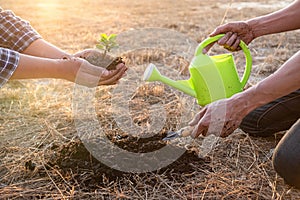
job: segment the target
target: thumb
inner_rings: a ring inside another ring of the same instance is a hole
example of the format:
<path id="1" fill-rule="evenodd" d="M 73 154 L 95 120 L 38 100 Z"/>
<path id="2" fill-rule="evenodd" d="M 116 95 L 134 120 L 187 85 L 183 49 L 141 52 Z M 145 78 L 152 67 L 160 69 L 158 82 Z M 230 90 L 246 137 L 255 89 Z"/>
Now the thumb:
<path id="1" fill-rule="evenodd" d="M 191 120 L 193 121 L 190 121 L 188 125 L 190 126 L 194 126 L 197 125 L 200 120 L 204 115 L 206 112 L 206 108 L 196 114 L 196 116 Z"/>
<path id="2" fill-rule="evenodd" d="M 236 26 L 235 23 L 226 23 L 228 24 L 224 24 L 219 26 L 209 35 L 210 37 L 215 36 L 221 34 L 226 34 L 228 32 L 235 32 L 234 30 Z"/>
<path id="3" fill-rule="evenodd" d="M 101 77 L 105 77 L 112 76 L 112 74 L 111 76 L 112 72 L 107 70 L 108 69 L 102 68 L 98 68 L 102 70 L 99 70 L 99 71 L 101 75 Z"/>
<path id="4" fill-rule="evenodd" d="M 213 32 L 209 34 L 210 37 L 217 36 L 215 35 L 221 34 L 227 31 L 224 30 L 224 25 L 222 26 L 220 26 L 216 28 Z"/>

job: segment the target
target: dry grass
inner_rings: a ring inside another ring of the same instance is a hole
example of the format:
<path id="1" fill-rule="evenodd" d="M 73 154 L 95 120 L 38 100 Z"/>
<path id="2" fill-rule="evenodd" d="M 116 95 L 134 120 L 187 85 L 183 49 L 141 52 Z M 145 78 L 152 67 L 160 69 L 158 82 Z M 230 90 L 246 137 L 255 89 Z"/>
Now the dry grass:
<path id="1" fill-rule="evenodd" d="M 157 171 L 137 174 L 133 173 L 124 173 L 107 167 L 92 157 L 86 150 L 78 138 L 72 110 L 72 102 L 74 85 L 61 80 L 29 80 L 10 82 L 0 90 L 0 125 L 0 197 L 6 199 L 174 199 L 300 199 L 299 191 L 289 187 L 277 176 L 272 167 L 270 152 L 277 145 L 282 133 L 270 138 L 253 138 L 238 130 L 228 138 L 219 140 L 213 151 L 203 158 L 198 153 L 202 138 L 187 145 L 186 141 L 180 141 L 181 148 L 187 148 L 186 152 L 174 163 Z M 88 48 L 93 48 L 100 33 L 121 33 L 135 28 L 152 27 L 168 28 L 182 33 L 199 42 L 218 25 L 227 21 L 245 19 L 270 12 L 276 8 L 245 7 L 240 9 L 236 6 L 240 1 L 215 1 L 209 2 L 192 0 L 176 1 L 119 1 L 92 0 L 60 1 L 31 0 L 24 5 L 23 1 L 17 0 L 13 2 L 0 0 L 1 6 L 6 9 L 11 9 L 30 22 L 47 40 L 72 53 Z M 163 128 L 158 135 L 160 139 L 166 130 L 175 129 L 181 126 L 179 117 L 186 107 L 180 104 L 181 95 L 160 84 L 147 84 L 137 88 L 130 101 L 131 113 L 122 113 L 131 117 L 134 123 L 146 128 L 150 118 L 146 107 L 161 101 L 167 112 L 167 118 Z M 248 85 L 254 84 L 275 70 L 299 48 L 297 33 L 285 33 L 258 39 L 250 45 L 254 60 L 254 70 Z M 187 65 L 187 61 L 168 52 L 155 50 L 132 52 L 125 55 L 128 64 L 135 73 L 142 74 L 146 63 L 150 62 L 163 63 L 179 71 L 185 71 L 182 67 Z M 115 112 L 111 107 L 112 93 L 115 87 L 99 87 L 96 94 L 96 107 L 98 119 L 112 140 L 125 135 L 118 127 L 113 116 Z M 125 148 L 145 148 L 149 150 L 162 144 L 157 140 L 144 144 L 136 137 L 126 137 L 118 142 Z M 185 103 L 191 105 L 191 116 L 199 109 L 192 100 Z M 256 0 L 264 5 L 275 5 L 276 1 L 266 0 Z M 134 82 L 132 87 L 136 87 Z"/>

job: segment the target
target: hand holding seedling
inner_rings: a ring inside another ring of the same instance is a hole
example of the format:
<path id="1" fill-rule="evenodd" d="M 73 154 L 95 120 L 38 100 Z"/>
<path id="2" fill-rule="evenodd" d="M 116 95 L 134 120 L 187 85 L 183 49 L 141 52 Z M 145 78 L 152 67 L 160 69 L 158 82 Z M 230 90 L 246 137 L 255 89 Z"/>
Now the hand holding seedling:
<path id="1" fill-rule="evenodd" d="M 117 65 L 115 70 L 108 70 L 104 68 L 96 66 L 91 64 L 87 61 L 83 59 L 78 59 L 81 61 L 80 66 L 76 74 L 76 77 L 75 82 L 78 84 L 83 85 L 89 87 L 93 87 L 101 85 L 112 85 L 117 83 L 124 75 L 127 70 L 127 68 L 124 63 L 121 63 Z"/>
<path id="2" fill-rule="evenodd" d="M 85 60 L 80 58 L 73 57 L 66 59 L 48 59 L 30 56 L 28 55 L 20 54 L 20 59 L 17 68 L 11 78 L 12 79 L 52 78 L 64 79 L 82 85 L 89 87 L 93 87 L 101 85 L 109 85 L 116 84 L 119 79 L 123 77 L 127 69 L 127 68 L 122 62 L 117 66 L 115 70 L 110 71 L 104 68 L 99 67 L 91 64 Z"/>
<path id="3" fill-rule="evenodd" d="M 121 57 L 114 57 L 108 54 L 112 49 L 117 47 L 118 45 L 116 42 L 116 34 L 112 34 L 108 36 L 104 33 L 100 35 L 99 43 L 95 46 L 99 49 L 103 50 L 103 52 L 95 49 L 87 49 L 77 53 L 73 56 L 84 59 L 84 62 L 82 63 L 78 73 L 77 74 L 77 78 L 76 82 L 81 83 L 79 84 L 86 85 L 92 88 L 98 81 L 98 85 L 109 85 L 117 83 L 120 78 L 124 75 L 127 69 L 124 62 L 123 62 Z"/>

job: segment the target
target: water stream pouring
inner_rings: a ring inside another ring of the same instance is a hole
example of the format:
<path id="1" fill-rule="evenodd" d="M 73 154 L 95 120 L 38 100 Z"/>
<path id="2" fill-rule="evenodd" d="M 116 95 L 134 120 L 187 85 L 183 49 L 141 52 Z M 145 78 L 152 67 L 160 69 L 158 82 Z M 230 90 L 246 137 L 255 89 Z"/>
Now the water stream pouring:
<path id="1" fill-rule="evenodd" d="M 208 45 L 220 39 L 224 34 L 223 34 L 207 38 L 199 44 L 195 52 L 195 55 L 189 66 L 190 78 L 187 80 L 178 80 L 176 81 L 162 75 L 158 70 L 155 65 L 151 63 L 144 72 L 143 81 L 159 81 L 183 92 L 191 96 L 196 98 L 199 105 L 204 106 L 216 100 L 227 98 L 243 90 L 250 76 L 252 65 L 252 58 L 249 50 L 246 44 L 242 40 L 239 45 L 242 49 L 245 55 L 246 61 L 245 71 L 241 80 L 240 79 L 235 66 L 233 55 L 229 53 L 219 55 L 209 56 L 203 53 L 203 49 Z"/>

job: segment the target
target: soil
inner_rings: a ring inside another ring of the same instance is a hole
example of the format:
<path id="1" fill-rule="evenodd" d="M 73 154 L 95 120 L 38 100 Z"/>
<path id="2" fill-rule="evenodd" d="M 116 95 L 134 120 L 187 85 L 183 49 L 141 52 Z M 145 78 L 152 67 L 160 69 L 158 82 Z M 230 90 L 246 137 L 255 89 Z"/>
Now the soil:
<path id="1" fill-rule="evenodd" d="M 117 65 L 121 63 L 125 63 L 122 59 L 122 57 L 117 57 L 113 58 L 106 56 L 103 58 L 102 54 L 101 56 L 90 56 L 86 58 L 87 61 L 94 65 L 102 67 L 104 66 L 106 69 L 111 70 L 115 70 Z"/>
<path id="2" fill-rule="evenodd" d="M 107 66 L 109 70 L 114 69 L 117 63 L 125 62 L 129 69 L 126 77 L 116 86 L 100 87 L 95 90 L 95 97 L 92 101 L 96 118 L 109 141 L 120 148 L 132 153 L 146 153 L 158 150 L 168 145 L 173 146 L 184 152 L 178 159 L 167 166 L 151 172 L 133 173 L 119 171 L 100 162 L 86 147 L 79 136 L 73 109 L 74 94 L 74 84 L 61 80 L 33 80 L 11 81 L 0 89 L 0 199 L 168 199 L 300 199 L 299 191 L 285 184 L 282 178 L 277 175 L 272 166 L 272 152 L 285 132 L 281 132 L 267 138 L 251 137 L 238 129 L 229 137 L 219 139 L 208 155 L 202 156 L 201 145 L 205 138 L 194 140 L 185 137 L 173 143 L 161 141 L 169 131 L 176 130 L 182 127 L 201 109 L 194 99 L 160 83 L 143 83 L 140 79 L 148 63 L 155 63 L 164 75 L 177 79 L 180 73 L 184 77 L 189 77 L 187 68 L 191 57 L 185 56 L 191 51 L 219 25 L 230 21 L 247 19 L 272 12 L 286 5 L 291 1 L 260 0 L 246 1 L 218 0 L 209 2 L 193 0 L 177 1 L 170 0 L 158 1 L 141 0 L 137 1 L 96 1 L 76 0 L 55 1 L 45 0 L 15 1 L 0 0 L 1 8 L 13 10 L 16 14 L 29 21 L 46 40 L 71 53 L 88 50 L 84 58 L 98 66 Z M 258 38 L 249 45 L 253 58 L 253 70 L 247 88 L 251 86 L 275 71 L 289 58 L 298 51 L 300 38 L 298 32 L 290 32 Z M 141 43 L 147 47 L 160 46 L 171 41 L 172 50 L 157 48 L 138 48 L 105 56 L 94 49 L 100 33 L 116 33 L 123 44 L 134 46 Z M 167 35 L 157 31 L 131 37 L 125 33 L 149 27 L 154 27 L 175 32 L 181 34 Z M 236 52 L 238 73 L 243 74 L 243 57 Z M 125 131 L 121 124 L 131 124 L 134 130 L 138 127 L 136 135 L 130 133 L 130 129 Z M 115 106 L 116 102 L 128 106 L 127 111 Z M 225 50 L 214 46 L 212 54 L 220 53 Z M 152 116 L 151 110 L 159 114 Z M 117 123 L 124 117 L 123 123 Z"/>
<path id="3" fill-rule="evenodd" d="M 93 157 L 90 152 L 86 149 L 84 145 L 79 138 L 75 140 L 56 149 L 55 148 L 56 154 L 47 164 L 47 167 L 50 169 L 54 167 L 62 170 L 62 175 L 66 176 L 71 173 L 75 174 L 77 175 L 73 177 L 73 181 L 80 184 L 80 187 L 85 188 L 89 188 L 89 190 L 94 190 L 100 187 L 105 187 L 106 182 L 113 182 L 124 179 L 132 181 L 134 185 L 136 185 L 135 180 L 131 179 L 132 173 L 128 173 L 116 170 L 103 164 Z M 211 170 L 211 167 L 207 164 L 210 162 L 209 158 L 199 158 L 197 154 L 193 151 L 186 151 L 180 158 L 167 167 L 165 167 L 154 172 L 141 174 L 141 175 L 146 176 L 152 173 L 159 174 L 163 174 L 171 181 L 175 179 L 180 180 L 180 174 L 189 174 L 195 172 L 192 166 L 186 163 L 192 163 L 196 165 L 202 166 L 204 170 Z M 142 152 L 135 149 L 140 149 L 140 143 L 136 144 L 136 140 L 129 141 L 127 138 L 126 141 L 119 142 L 120 147 L 127 146 L 127 149 L 134 150 L 134 148 L 136 152 Z M 155 144 L 159 144 L 159 142 L 153 143 L 146 142 L 144 146 L 142 151 L 153 151 L 152 146 L 155 150 L 155 148 L 161 148 L 161 145 L 156 146 Z M 83 179 L 81 176 L 85 171 L 89 171 L 93 173 L 93 175 L 87 179 Z M 157 184 L 157 180 L 156 182 L 151 183 L 153 187 Z M 174 174 L 178 174 L 178 177 L 175 177 Z M 129 144 L 131 144 L 129 149 L 128 146 Z"/>
<path id="4" fill-rule="evenodd" d="M 80 56 L 80 57 L 85 59 L 90 63 L 97 66 L 105 68 L 109 70 L 115 70 L 117 65 L 121 63 L 123 63 L 125 64 L 122 57 L 115 57 L 110 55 L 106 53 L 104 53 L 96 49 L 90 49 L 82 51 L 83 55 L 84 56 Z"/>

